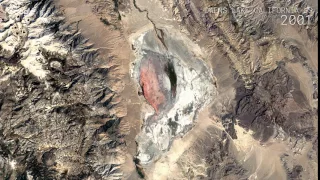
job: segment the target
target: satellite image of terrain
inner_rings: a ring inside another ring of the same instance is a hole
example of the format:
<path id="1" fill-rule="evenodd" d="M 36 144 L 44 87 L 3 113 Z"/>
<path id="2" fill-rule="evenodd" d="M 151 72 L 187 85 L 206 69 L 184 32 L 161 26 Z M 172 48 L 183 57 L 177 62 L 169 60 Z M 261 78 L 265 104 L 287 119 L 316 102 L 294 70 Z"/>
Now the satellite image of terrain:
<path id="1" fill-rule="evenodd" d="M 241 180 L 318 180 L 318 0 L 0 0 L 0 180 Z"/>

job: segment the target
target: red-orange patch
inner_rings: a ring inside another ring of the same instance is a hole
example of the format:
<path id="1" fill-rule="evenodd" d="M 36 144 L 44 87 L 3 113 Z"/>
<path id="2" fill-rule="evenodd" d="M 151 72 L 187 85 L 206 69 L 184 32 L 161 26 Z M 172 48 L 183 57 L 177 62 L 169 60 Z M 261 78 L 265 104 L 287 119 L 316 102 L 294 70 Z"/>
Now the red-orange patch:
<path id="1" fill-rule="evenodd" d="M 160 105 L 164 103 L 166 98 L 161 90 L 154 65 L 149 61 L 148 62 L 142 65 L 140 69 L 140 85 L 142 86 L 143 92 L 145 98 L 148 102 L 155 110 L 158 115 L 159 107 Z"/>

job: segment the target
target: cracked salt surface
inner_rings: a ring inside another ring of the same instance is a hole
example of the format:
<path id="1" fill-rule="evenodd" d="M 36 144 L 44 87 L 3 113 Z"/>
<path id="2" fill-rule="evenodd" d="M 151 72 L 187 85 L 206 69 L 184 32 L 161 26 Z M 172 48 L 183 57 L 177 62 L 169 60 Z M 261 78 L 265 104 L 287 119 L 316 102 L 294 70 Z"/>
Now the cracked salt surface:
<path id="1" fill-rule="evenodd" d="M 139 80 L 139 66 L 144 57 L 148 56 L 148 52 L 153 52 L 171 59 L 177 76 L 177 83 L 176 96 L 170 107 L 170 102 L 167 102 L 166 106 L 170 108 L 166 108 L 158 115 L 150 116 L 150 112 L 146 112 L 147 115 L 144 120 L 144 126 L 141 132 L 136 138 L 138 145 L 138 158 L 141 164 L 146 164 L 159 157 L 170 148 L 170 145 L 175 137 L 184 135 L 191 128 L 199 110 L 207 105 L 215 94 L 215 88 L 213 84 L 213 79 L 209 69 L 204 64 L 202 61 L 195 57 L 194 53 L 190 53 L 190 48 L 190 44 L 182 38 L 179 40 L 168 37 L 170 34 L 166 31 L 165 43 L 169 50 L 167 51 L 158 44 L 152 31 L 148 31 L 144 33 L 133 42 L 135 49 L 136 59 L 131 74 L 138 84 Z M 174 133 L 173 128 L 169 126 L 169 119 L 177 125 Z"/>

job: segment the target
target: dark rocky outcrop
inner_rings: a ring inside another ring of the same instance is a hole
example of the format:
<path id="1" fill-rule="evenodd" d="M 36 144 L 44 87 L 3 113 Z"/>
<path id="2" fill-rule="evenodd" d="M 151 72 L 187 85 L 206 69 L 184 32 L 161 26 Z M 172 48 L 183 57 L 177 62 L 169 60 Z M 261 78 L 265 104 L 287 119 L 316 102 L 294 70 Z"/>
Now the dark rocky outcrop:
<path id="1" fill-rule="evenodd" d="M 287 73 L 283 66 L 279 66 L 278 68 L 261 76 L 256 78 L 256 82 L 254 88 L 249 90 L 242 86 L 238 87 L 236 97 L 237 104 L 235 107 L 234 117 L 240 120 L 239 123 L 242 126 L 255 132 L 254 137 L 262 141 L 267 141 L 274 133 L 277 127 L 281 127 L 288 135 L 296 137 L 304 136 L 308 139 L 314 135 L 315 128 L 313 125 L 313 119 L 314 113 L 310 108 L 306 107 L 307 102 L 304 96 L 298 88 L 299 84 Z"/>

